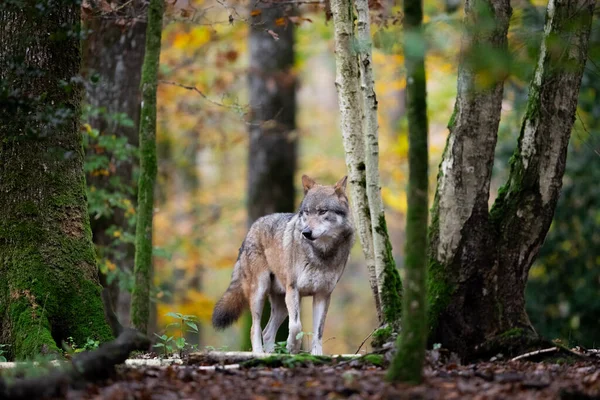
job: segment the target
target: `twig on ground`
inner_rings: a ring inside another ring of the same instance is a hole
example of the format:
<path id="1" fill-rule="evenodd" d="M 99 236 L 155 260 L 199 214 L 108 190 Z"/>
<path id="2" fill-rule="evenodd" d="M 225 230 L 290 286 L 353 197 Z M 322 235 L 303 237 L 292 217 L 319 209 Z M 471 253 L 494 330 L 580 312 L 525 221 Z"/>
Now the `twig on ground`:
<path id="1" fill-rule="evenodd" d="M 553 347 L 551 348 L 543 349 L 531 352 L 526 353 L 513 358 L 509 361 L 516 361 L 535 356 L 540 354 L 544 354 L 554 352 L 561 350 L 557 347 Z"/>
<path id="2" fill-rule="evenodd" d="M 363 340 L 358 348 L 354 354 L 358 354 L 360 350 L 365 343 L 374 333 L 378 328 L 376 328 Z"/>

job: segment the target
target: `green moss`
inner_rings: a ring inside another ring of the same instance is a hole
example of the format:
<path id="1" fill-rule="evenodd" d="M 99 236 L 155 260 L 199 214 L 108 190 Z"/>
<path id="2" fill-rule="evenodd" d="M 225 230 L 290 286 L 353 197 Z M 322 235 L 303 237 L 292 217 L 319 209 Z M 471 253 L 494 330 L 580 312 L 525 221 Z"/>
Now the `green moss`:
<path id="1" fill-rule="evenodd" d="M 141 78 L 142 98 L 142 105 L 140 120 L 140 173 L 138 185 L 138 211 L 136 225 L 135 259 L 134 266 L 135 283 L 132 295 L 131 316 L 133 325 L 139 330 L 146 333 L 150 314 L 150 288 L 152 284 L 152 224 L 154 204 L 154 189 L 157 171 L 156 144 L 156 98 L 158 73 L 161 44 L 162 25 L 164 9 L 164 2 L 160 0 L 151 0 L 149 5 L 145 52 Z"/>
<path id="2" fill-rule="evenodd" d="M 499 339 L 508 339 L 523 336 L 525 332 L 522 328 L 515 328 L 508 330 L 499 335 Z"/>
<path id="3" fill-rule="evenodd" d="M 428 265 L 427 283 L 428 311 L 428 323 L 430 334 L 436 330 L 439 316 L 447 307 L 450 303 L 455 286 L 448 281 L 447 271 L 445 267 L 435 259 L 434 252 L 430 249 Z M 430 244 L 437 243 L 439 239 L 439 198 L 436 193 L 431 211 L 432 221 L 428 233 Z"/>
<path id="4" fill-rule="evenodd" d="M 390 341 L 394 332 L 391 326 L 387 325 L 374 331 L 371 344 L 373 348 L 380 348 L 386 343 Z"/>
<path id="5" fill-rule="evenodd" d="M 386 224 L 385 216 L 382 212 L 379 217 L 378 224 L 375 229 L 378 234 L 384 236 L 385 242 L 385 249 L 383 255 L 384 262 L 383 281 L 383 285 L 381 290 L 383 322 L 393 327 L 396 332 L 398 330 L 402 314 L 402 283 L 393 257 L 392 248 Z"/>
<path id="6" fill-rule="evenodd" d="M 80 67 L 79 40 L 77 35 L 65 36 L 58 47 L 54 38 L 57 30 L 78 29 L 80 8 L 74 3 L 60 3 L 52 13 L 39 16 L 48 35 L 31 34 L 24 31 L 29 26 L 36 26 L 35 21 L 29 20 L 13 33 L 18 37 L 12 43 L 25 43 L 34 37 L 36 45 L 30 48 L 34 56 L 53 60 L 51 70 L 38 70 L 45 79 L 27 80 L 11 77 L 6 80 L 16 90 L 32 95 L 23 99 L 27 106 L 16 110 L 10 121 L 4 120 L 0 122 L 0 157 L 2 164 L 0 177 L 0 244 L 0 343 L 9 344 L 10 358 L 23 359 L 32 358 L 41 353 L 58 353 L 58 345 L 69 335 L 82 344 L 88 337 L 96 337 L 102 340 L 110 340 L 110 330 L 104 319 L 85 195 L 82 140 L 79 128 L 81 87 L 73 84 L 68 92 L 61 82 L 67 82 L 77 75 Z M 52 120 L 44 119 L 49 115 L 62 117 Z M 42 96 L 47 96 L 43 103 L 36 102 Z"/>
<path id="7" fill-rule="evenodd" d="M 14 322 L 13 348 L 11 352 L 13 357 L 21 360 L 33 358 L 41 352 L 46 354 L 53 353 L 58 354 L 59 352 L 55 342 L 50 332 L 51 326 L 46 316 L 46 312 L 40 307 L 33 308 L 30 303 L 30 300 L 24 297 L 20 297 L 19 299 L 11 304 L 10 313 Z"/>
<path id="8" fill-rule="evenodd" d="M 330 363 L 334 360 L 332 357 L 326 356 L 318 356 L 302 353 L 301 354 L 291 355 L 274 355 L 264 358 L 259 358 L 250 360 L 240 363 L 241 368 L 266 367 L 273 368 L 284 367 L 288 368 L 305 367 L 316 365 L 322 365 Z M 336 360 L 340 360 L 343 358 L 336 358 Z"/>
<path id="9" fill-rule="evenodd" d="M 428 312 L 428 323 L 430 332 L 436 331 L 439 315 L 446 309 L 450 302 L 456 286 L 449 284 L 444 266 L 436 260 L 430 257 L 428 268 L 428 303 L 429 307 Z"/>
<path id="10" fill-rule="evenodd" d="M 385 360 L 384 356 L 380 354 L 367 354 L 360 358 L 362 363 L 369 364 L 380 367 L 384 367 L 386 363 Z"/>
<path id="11" fill-rule="evenodd" d="M 451 132 L 454 127 L 456 123 L 456 120 L 458 112 L 458 101 L 456 101 L 453 110 L 453 112 L 448 123 L 447 127 Z"/>

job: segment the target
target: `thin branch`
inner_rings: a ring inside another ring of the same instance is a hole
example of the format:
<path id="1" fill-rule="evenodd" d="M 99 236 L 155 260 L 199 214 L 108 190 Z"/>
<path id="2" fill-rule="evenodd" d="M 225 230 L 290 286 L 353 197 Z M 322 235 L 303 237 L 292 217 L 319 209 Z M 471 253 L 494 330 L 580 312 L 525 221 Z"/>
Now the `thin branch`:
<path id="1" fill-rule="evenodd" d="M 175 86 L 188 90 L 193 91 L 200 95 L 204 99 L 210 103 L 219 107 L 236 110 L 237 111 L 242 111 L 244 115 L 246 112 L 242 106 L 236 104 L 234 105 L 227 105 L 213 100 L 196 87 L 182 84 L 172 81 L 159 80 L 159 83 L 164 84 Z"/>
<path id="2" fill-rule="evenodd" d="M 365 343 L 374 333 L 378 328 L 376 328 L 363 340 L 358 348 L 354 354 L 358 354 L 362 347 Z"/>
<path id="3" fill-rule="evenodd" d="M 560 349 L 557 347 L 553 347 L 551 348 L 543 349 L 523 354 L 513 358 L 509 361 L 516 361 L 527 358 L 535 356 L 541 354 L 549 353 L 558 351 Z"/>

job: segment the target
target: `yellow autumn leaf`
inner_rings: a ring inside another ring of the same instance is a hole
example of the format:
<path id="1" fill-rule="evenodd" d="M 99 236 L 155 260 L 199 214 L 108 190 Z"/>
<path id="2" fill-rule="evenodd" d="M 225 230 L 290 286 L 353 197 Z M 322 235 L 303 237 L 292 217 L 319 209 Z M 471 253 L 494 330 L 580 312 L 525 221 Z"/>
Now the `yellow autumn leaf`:
<path id="1" fill-rule="evenodd" d="M 391 191 L 388 187 L 382 187 L 382 197 L 385 204 L 394 210 L 400 212 L 406 212 L 407 206 L 406 193 L 403 191 L 396 194 Z"/>

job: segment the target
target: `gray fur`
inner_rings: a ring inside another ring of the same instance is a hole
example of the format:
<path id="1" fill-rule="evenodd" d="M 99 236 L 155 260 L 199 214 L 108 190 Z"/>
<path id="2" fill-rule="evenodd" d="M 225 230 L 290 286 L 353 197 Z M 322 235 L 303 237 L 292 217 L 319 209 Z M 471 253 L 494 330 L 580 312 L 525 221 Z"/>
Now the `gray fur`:
<path id="1" fill-rule="evenodd" d="M 217 328 L 232 323 L 231 316 L 237 316 L 241 297 L 250 306 L 253 322 L 251 337 L 253 352 L 263 352 L 263 342 L 268 352 L 273 352 L 275 335 L 281 323 L 289 313 L 289 332 L 287 347 L 292 352 L 298 351 L 301 343 L 295 338 L 302 329 L 300 319 L 300 297 L 313 296 L 313 335 L 312 354 L 322 354 L 322 339 L 325 319 L 331 295 L 345 268 L 354 239 L 354 232 L 348 200 L 345 194 L 345 177 L 334 186 L 319 186 L 312 179 L 303 176 L 305 196 L 297 214 L 272 214 L 258 219 L 251 227 L 240 250 L 239 258 L 234 269 L 230 286 L 222 299 L 218 302 L 213 315 L 213 323 Z M 265 329 L 261 333 L 260 320 L 264 303 L 268 295 L 271 303 L 271 317 Z M 230 306 L 229 298 L 236 301 L 236 307 Z"/>

